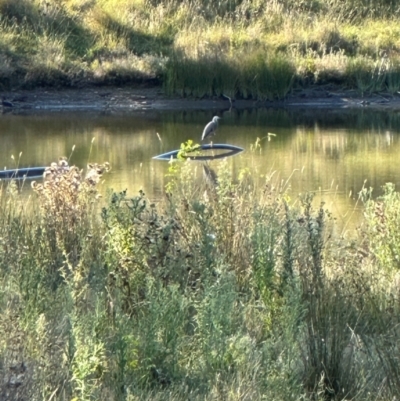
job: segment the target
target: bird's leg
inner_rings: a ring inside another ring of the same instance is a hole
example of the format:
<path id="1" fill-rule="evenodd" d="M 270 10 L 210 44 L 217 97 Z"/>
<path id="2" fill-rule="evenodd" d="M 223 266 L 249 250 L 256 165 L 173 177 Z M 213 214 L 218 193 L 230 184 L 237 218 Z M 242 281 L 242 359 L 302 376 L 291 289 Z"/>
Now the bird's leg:
<path id="1" fill-rule="evenodd" d="M 212 149 L 213 146 L 213 141 L 210 141 L 210 145 Z"/>

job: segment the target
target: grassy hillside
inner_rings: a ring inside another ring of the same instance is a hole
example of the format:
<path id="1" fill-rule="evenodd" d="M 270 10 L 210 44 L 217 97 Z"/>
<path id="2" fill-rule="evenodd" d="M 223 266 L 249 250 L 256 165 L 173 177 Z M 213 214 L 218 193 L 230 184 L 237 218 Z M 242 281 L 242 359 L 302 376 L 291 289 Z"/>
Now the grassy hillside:
<path id="1" fill-rule="evenodd" d="M 217 2 L 209 0 L 17 0 L 0 0 L 0 88 L 21 87 L 29 88 L 42 85 L 67 86 L 79 86 L 85 84 L 118 84 L 144 82 L 163 84 L 167 92 L 197 96 L 226 94 L 232 96 L 263 99 L 282 98 L 294 87 L 307 87 L 311 85 L 331 83 L 357 89 L 361 94 L 385 90 L 395 94 L 400 89 L 400 28 L 398 22 L 400 10 L 396 0 L 302 0 L 222 0 Z"/>
<path id="2" fill-rule="evenodd" d="M 294 400 L 393 400 L 400 392 L 399 337 L 399 286 L 400 196 L 389 183 L 382 198 L 372 202 L 369 191 L 362 191 L 365 218 L 359 235 L 350 240 L 331 235 L 336 222 L 322 204 L 313 207 L 310 195 L 291 200 L 271 176 L 262 188 L 257 187 L 246 169 L 233 178 L 224 162 L 217 171 L 219 185 L 196 181 L 195 164 L 180 162 L 171 167 L 166 200 L 153 205 L 142 192 L 131 199 L 125 192 L 111 195 L 100 211 L 96 185 L 107 166 L 92 165 L 85 176 L 78 168 L 67 169 L 65 159 L 47 169 L 45 183 L 34 183 L 32 198 L 20 197 L 13 182 L 0 187 L 0 400 L 135 400 L 229 401 Z"/>

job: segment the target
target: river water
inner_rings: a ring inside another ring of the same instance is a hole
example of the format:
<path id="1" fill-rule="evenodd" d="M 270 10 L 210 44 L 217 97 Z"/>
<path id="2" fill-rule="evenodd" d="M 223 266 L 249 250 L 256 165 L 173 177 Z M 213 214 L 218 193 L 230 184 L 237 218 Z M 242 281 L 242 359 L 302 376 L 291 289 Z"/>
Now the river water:
<path id="1" fill-rule="evenodd" d="M 309 191 L 315 191 L 317 199 L 326 201 L 327 206 L 339 220 L 347 221 L 357 205 L 357 195 L 363 185 L 374 188 L 374 194 L 379 195 L 382 185 L 387 182 L 394 182 L 398 188 L 400 181 L 400 113 L 376 111 L 363 108 L 356 110 L 301 109 L 291 110 L 276 109 L 241 111 L 234 110 L 218 113 L 222 117 L 214 143 L 228 143 L 245 148 L 245 152 L 229 158 L 228 163 L 235 175 L 246 167 L 262 181 L 266 175 L 273 173 L 275 182 L 285 182 L 292 196 Z M 48 165 L 62 156 L 70 157 L 70 163 L 83 168 L 89 162 L 109 162 L 113 168 L 105 178 L 104 186 L 119 191 L 125 189 L 133 196 L 142 188 L 149 197 L 157 199 L 162 196 L 166 180 L 165 175 L 168 169 L 168 163 L 151 159 L 155 155 L 179 148 L 181 143 L 191 139 L 199 143 L 203 127 L 217 113 L 207 112 L 157 112 L 153 111 L 126 115 L 100 115 L 96 113 L 70 113 L 27 115 L 0 115 L 0 168 L 28 167 Z M 220 161 L 212 161 L 208 165 L 217 170 Z M 260 147 L 253 149 L 258 137 Z"/>

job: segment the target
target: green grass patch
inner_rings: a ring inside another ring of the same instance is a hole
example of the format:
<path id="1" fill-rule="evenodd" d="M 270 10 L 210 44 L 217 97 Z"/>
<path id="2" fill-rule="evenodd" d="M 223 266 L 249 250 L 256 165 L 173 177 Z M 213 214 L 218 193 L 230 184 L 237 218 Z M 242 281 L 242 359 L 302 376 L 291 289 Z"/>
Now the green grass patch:
<path id="1" fill-rule="evenodd" d="M 267 57 L 264 53 L 243 54 L 243 59 L 239 61 L 235 58 L 211 58 L 201 57 L 195 60 L 182 56 L 176 56 L 167 61 L 164 82 L 165 91 L 170 94 L 179 93 L 184 96 L 195 96 L 195 97 L 228 95 L 232 97 L 237 96 L 248 99 L 248 98 L 266 100 L 281 99 L 285 97 L 292 87 L 296 68 L 281 55 Z"/>

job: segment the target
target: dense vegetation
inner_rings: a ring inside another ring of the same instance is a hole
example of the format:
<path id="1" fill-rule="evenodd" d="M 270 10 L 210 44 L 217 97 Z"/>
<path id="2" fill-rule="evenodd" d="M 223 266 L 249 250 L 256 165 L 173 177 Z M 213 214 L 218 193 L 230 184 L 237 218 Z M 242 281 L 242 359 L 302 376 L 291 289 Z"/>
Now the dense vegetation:
<path id="1" fill-rule="evenodd" d="M 200 96 L 225 95 L 245 98 L 270 99 L 282 98 L 293 89 L 325 84 L 332 84 L 355 89 L 361 94 L 384 91 L 395 95 L 400 88 L 400 27 L 398 23 L 400 8 L 397 0 L 184 0 L 0 0 L 0 90 L 12 87 L 28 88 L 42 85 L 71 86 L 149 82 L 163 85 L 167 93 Z"/>
<path id="2" fill-rule="evenodd" d="M 322 204 L 314 206 L 309 194 L 294 200 L 270 176 L 260 188 L 253 182 L 251 174 L 245 170 L 233 178 L 225 162 L 221 163 L 216 177 L 204 166 L 208 180 L 200 181 L 196 172 L 201 165 L 182 161 L 171 167 L 165 200 L 153 205 L 143 193 L 131 198 L 124 192 L 111 194 L 100 209 L 97 182 L 108 165 L 91 165 L 85 177 L 78 168 L 68 169 L 65 159 L 46 170 L 44 183 L 32 183 L 34 193 L 29 199 L 19 194 L 15 182 L 3 183 L 0 201 L 0 400 L 183 400 L 393 400 L 400 392 L 399 338 L 399 292 L 400 196 L 389 183 L 381 200 L 371 200 L 369 190 L 360 193 L 365 206 L 363 227 L 352 240 L 330 235 L 336 223 Z"/>

